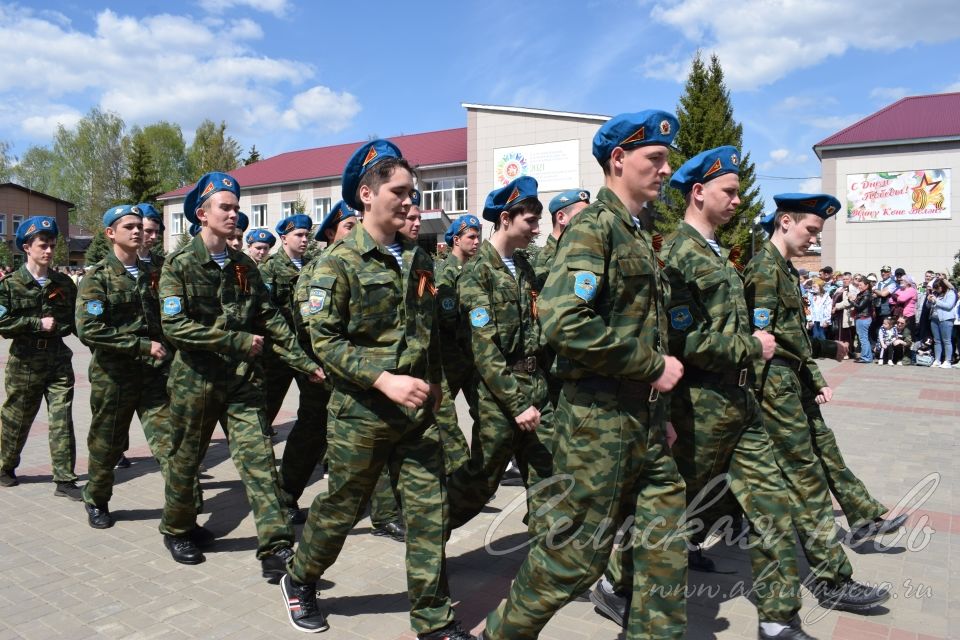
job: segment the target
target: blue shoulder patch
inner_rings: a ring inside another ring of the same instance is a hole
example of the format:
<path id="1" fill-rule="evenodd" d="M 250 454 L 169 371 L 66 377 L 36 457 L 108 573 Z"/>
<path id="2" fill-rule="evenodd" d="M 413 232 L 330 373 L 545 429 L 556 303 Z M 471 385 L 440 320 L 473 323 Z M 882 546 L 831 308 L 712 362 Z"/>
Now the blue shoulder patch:
<path id="1" fill-rule="evenodd" d="M 4 317 L 7 314 L 8 310 L 5 306 L 1 305 L 0 306 L 0 318 Z"/>
<path id="2" fill-rule="evenodd" d="M 446 297 L 441 300 L 441 306 L 444 311 L 453 311 L 455 307 L 455 302 L 454 298 L 450 297 Z"/>
<path id="3" fill-rule="evenodd" d="M 102 301 L 98 300 L 91 300 L 86 303 L 86 309 L 87 313 L 93 316 L 97 316 L 102 315 L 103 311 L 103 305 Z"/>
<path id="4" fill-rule="evenodd" d="M 474 309 L 470 313 L 470 322 L 473 327 L 481 328 L 488 324 L 490 320 L 489 312 L 483 307 Z"/>
<path id="5" fill-rule="evenodd" d="M 162 306 L 163 313 L 166 315 L 174 315 L 181 312 L 182 308 L 182 301 L 180 297 L 176 296 L 170 296 L 165 298 L 164 298 Z"/>
<path id="6" fill-rule="evenodd" d="M 597 286 L 597 277 L 594 273 L 586 271 L 582 271 L 574 274 L 574 292 L 576 296 L 587 302 L 591 301 L 596 296 Z"/>
<path id="7" fill-rule="evenodd" d="M 693 318 L 687 305 L 682 305 L 669 310 L 671 328 L 682 331 L 688 329 L 693 323 Z"/>
<path id="8" fill-rule="evenodd" d="M 753 316 L 753 324 L 758 329 L 763 329 L 769 326 L 770 320 L 771 310 L 766 308 L 755 308 Z"/>

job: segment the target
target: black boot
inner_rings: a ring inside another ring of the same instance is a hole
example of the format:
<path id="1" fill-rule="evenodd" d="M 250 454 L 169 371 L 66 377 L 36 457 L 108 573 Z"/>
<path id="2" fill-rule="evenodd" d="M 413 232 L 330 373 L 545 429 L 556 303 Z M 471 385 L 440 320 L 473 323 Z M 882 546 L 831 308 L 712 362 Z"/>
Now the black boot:
<path id="1" fill-rule="evenodd" d="M 814 637 L 809 635 L 803 630 L 798 616 L 796 616 L 787 623 L 787 628 L 783 629 L 774 635 L 769 634 L 765 632 L 762 627 L 759 628 L 758 635 L 759 640 L 817 640 Z"/>
<path id="2" fill-rule="evenodd" d="M 814 593 L 821 605 L 827 608 L 845 611 L 856 612 L 867 610 L 880 605 L 887 601 L 890 596 L 888 588 L 872 587 L 850 579 L 840 585 L 833 585 L 823 582 L 816 583 L 813 589 Z"/>
<path id="3" fill-rule="evenodd" d="M 270 584 L 277 584 L 287 573 L 287 566 L 295 554 L 291 547 L 280 547 L 261 559 L 262 576 L 267 579 Z"/>
<path id="4" fill-rule="evenodd" d="M 202 526 L 198 525 L 187 534 L 191 541 L 199 548 L 207 548 L 213 545 L 216 539 L 215 535 L 209 530 Z"/>
<path id="5" fill-rule="evenodd" d="M 285 574 L 280 581 L 281 589 L 288 617 L 293 627 L 299 631 L 310 633 L 316 633 L 326 631 L 329 627 L 324 614 L 320 611 L 317 601 L 315 584 L 302 584 L 294 582 L 290 576 Z"/>
<path id="6" fill-rule="evenodd" d="M 131 461 L 124 455 L 126 454 L 122 454 L 115 466 L 115 469 L 125 469 L 131 467 Z"/>
<path id="7" fill-rule="evenodd" d="M 304 524 L 306 521 L 306 516 L 300 508 L 298 504 L 295 503 L 287 508 L 287 520 L 290 524 L 295 525 Z"/>
<path id="8" fill-rule="evenodd" d="M 459 622 L 454 621 L 441 629 L 422 634 L 418 634 L 418 640 L 477 640 L 477 638 L 463 630 Z"/>
<path id="9" fill-rule="evenodd" d="M 0 486 L 5 487 L 10 487 L 17 486 L 19 482 L 14 471 L 12 470 L 0 470 Z"/>
<path id="10" fill-rule="evenodd" d="M 88 516 L 88 523 L 92 528 L 99 529 L 105 529 L 109 528 L 113 525 L 113 521 L 106 505 L 101 506 L 88 503 L 84 503 L 85 508 Z"/>
<path id="11" fill-rule="evenodd" d="M 76 484 L 76 480 L 56 482 L 55 496 L 65 497 L 75 501 L 82 501 L 82 491 Z"/>
<path id="12" fill-rule="evenodd" d="M 405 541 L 405 535 L 406 531 L 402 522 L 398 521 L 392 521 L 385 524 L 373 526 L 371 533 L 375 536 L 384 537 L 388 537 L 399 542 Z"/>
<path id="13" fill-rule="evenodd" d="M 626 628 L 629 597 L 606 588 L 602 579 L 596 585 L 591 591 L 589 598 L 599 612 L 605 617 L 620 625 L 621 627 Z"/>
<path id="14" fill-rule="evenodd" d="M 908 518 L 908 514 L 901 514 L 893 518 L 887 519 L 880 517 L 851 531 L 850 534 L 850 546 L 856 546 L 874 537 L 899 530 L 906 522 Z"/>
<path id="15" fill-rule="evenodd" d="M 693 549 L 688 549 L 688 566 L 690 570 L 708 573 L 712 573 L 716 572 L 716 565 L 712 559 L 704 555 L 701 547 L 698 545 Z"/>
<path id="16" fill-rule="evenodd" d="M 205 557 L 190 537 L 188 533 L 187 535 L 178 536 L 164 535 L 164 544 L 170 552 L 173 559 L 178 563 L 192 565 L 199 564 L 205 561 Z"/>

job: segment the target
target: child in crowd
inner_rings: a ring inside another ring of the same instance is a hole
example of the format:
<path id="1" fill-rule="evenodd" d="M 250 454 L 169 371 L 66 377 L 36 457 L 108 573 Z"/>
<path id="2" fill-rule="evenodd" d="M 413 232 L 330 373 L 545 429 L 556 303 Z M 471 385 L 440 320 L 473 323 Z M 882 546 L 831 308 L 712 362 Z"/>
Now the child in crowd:
<path id="1" fill-rule="evenodd" d="M 878 365 L 888 364 L 894 366 L 892 345 L 899 335 L 894 323 L 892 316 L 887 316 L 883 321 L 883 323 L 878 333 L 878 341 L 877 345 L 879 352 L 877 363 Z"/>

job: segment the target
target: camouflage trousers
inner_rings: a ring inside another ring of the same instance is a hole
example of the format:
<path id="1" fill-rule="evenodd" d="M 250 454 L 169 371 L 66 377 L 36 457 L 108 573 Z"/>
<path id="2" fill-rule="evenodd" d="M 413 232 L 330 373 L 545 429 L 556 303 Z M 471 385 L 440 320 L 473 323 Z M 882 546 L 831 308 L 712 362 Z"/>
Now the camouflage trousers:
<path id="1" fill-rule="evenodd" d="M 298 374 L 296 378 L 300 392 L 300 403 L 298 408 L 297 419 L 288 435 L 281 461 L 279 475 L 281 496 L 286 507 L 296 506 L 317 466 L 325 457 L 327 450 L 327 405 L 331 394 L 328 385 L 310 383 L 306 377 Z M 278 404 L 271 414 L 271 408 L 268 396 L 268 412 L 267 416 L 271 424 L 279 409 Z"/>
<path id="2" fill-rule="evenodd" d="M 445 371 L 444 396 L 437 417 L 444 457 L 444 464 L 447 475 L 467 462 L 470 454 L 468 445 L 459 424 L 456 408 L 456 398 L 462 389 L 469 400 L 471 395 L 475 397 L 476 389 L 469 383 L 470 367 L 464 366 L 463 371 L 451 372 Z"/>
<path id="3" fill-rule="evenodd" d="M 166 388 L 170 363 L 158 367 L 128 355 L 94 352 L 89 365 L 91 420 L 87 441 L 88 455 L 88 480 L 83 489 L 84 502 L 105 507 L 111 499 L 115 477 L 114 468 L 127 447 L 129 431 L 134 414 L 138 415 L 151 451 L 159 465 L 164 479 L 168 477 L 168 461 L 172 450 L 169 406 Z"/>
<path id="4" fill-rule="evenodd" d="M 0 434 L 0 470 L 13 471 L 19 466 L 23 449 L 33 422 L 38 414 L 42 400 L 46 400 L 49 420 L 48 433 L 53 482 L 75 481 L 76 443 L 72 414 L 72 405 L 75 378 L 72 368 L 72 351 L 58 339 L 50 339 L 48 348 L 44 350 L 25 348 L 13 343 L 5 368 L 5 388 L 6 398 L 0 411 L 2 430 Z"/>
<path id="5" fill-rule="evenodd" d="M 612 381 L 609 389 L 598 391 L 572 381 L 564 385 L 556 412 L 555 481 L 549 499 L 556 505 L 544 515 L 550 535 L 537 537 L 512 586 L 506 602 L 487 617 L 486 636 L 492 640 L 522 640 L 535 638 L 557 610 L 583 593 L 601 575 L 610 557 L 615 533 L 632 515 L 635 519 L 631 528 L 640 537 L 622 549 L 634 571 L 626 639 L 635 640 L 651 638 L 682 638 L 686 630 L 685 590 L 687 577 L 687 556 L 681 528 L 685 504 L 685 486 L 666 443 L 664 402 L 651 403 L 632 386 Z"/>
<path id="6" fill-rule="evenodd" d="M 476 378 L 478 392 L 475 398 L 477 418 L 474 422 L 469 460 L 450 474 L 447 481 L 451 529 L 460 527 L 478 514 L 494 494 L 512 457 L 516 456 L 526 486 L 531 487 L 527 500 L 531 536 L 535 535 L 541 519 L 536 516 L 546 497 L 546 491 L 535 486 L 553 475 L 553 457 L 548 446 L 553 440 L 553 408 L 547 400 L 546 382 L 540 372 L 531 374 L 515 372 L 522 389 L 541 412 L 541 422 L 535 431 L 522 431 L 515 423 L 512 415 L 493 395 L 489 388 Z"/>
<path id="7" fill-rule="evenodd" d="M 171 367 L 168 385 L 172 431 L 172 449 L 165 492 L 165 503 L 160 525 L 160 532 L 167 535 L 184 535 L 196 527 L 197 505 L 196 486 L 199 466 L 216 424 L 220 422 L 227 434 L 230 453 L 242 481 L 253 512 L 258 538 L 257 556 L 262 557 L 281 547 L 293 547 L 294 533 L 287 520 L 280 496 L 278 478 L 270 438 L 265 433 L 264 399 L 259 365 L 247 363 L 212 363 L 208 355 L 179 352 Z"/>
<path id="8" fill-rule="evenodd" d="M 411 624 L 416 633 L 424 633 L 444 627 L 454 619 L 446 577 L 444 544 L 448 521 L 438 429 L 431 411 L 409 411 L 393 404 L 376 390 L 366 391 L 333 391 L 328 407 L 328 489 L 313 500 L 300 543 L 289 570 L 292 579 L 302 583 L 315 583 L 337 559 L 349 531 L 360 518 L 386 465 L 397 480 L 406 531 L 406 563 L 408 592 L 411 608 Z"/>
<path id="9" fill-rule="evenodd" d="M 887 512 L 887 507 L 872 496 L 863 483 L 846 464 L 837 444 L 834 433 L 826 424 L 819 405 L 815 402 L 815 396 L 807 391 L 803 399 L 803 407 L 813 440 L 813 447 L 820 460 L 830 491 L 836 499 L 844 513 L 851 529 L 872 521 Z"/>
<path id="10" fill-rule="evenodd" d="M 804 409 L 802 385 L 795 371 L 780 365 L 769 365 L 761 381 L 760 394 L 763 425 L 770 437 L 777 463 L 781 470 L 792 509 L 792 518 L 809 565 L 816 578 L 834 584 L 844 581 L 852 576 L 852 567 L 838 540 L 829 487 L 820 458 L 816 451 L 814 437 Z"/>
<path id="11" fill-rule="evenodd" d="M 370 499 L 370 514 L 371 522 L 374 527 L 381 527 L 391 522 L 399 521 L 401 517 L 400 498 L 396 488 L 398 484 L 399 478 L 392 478 L 389 466 L 385 466 L 377 481 Z"/>

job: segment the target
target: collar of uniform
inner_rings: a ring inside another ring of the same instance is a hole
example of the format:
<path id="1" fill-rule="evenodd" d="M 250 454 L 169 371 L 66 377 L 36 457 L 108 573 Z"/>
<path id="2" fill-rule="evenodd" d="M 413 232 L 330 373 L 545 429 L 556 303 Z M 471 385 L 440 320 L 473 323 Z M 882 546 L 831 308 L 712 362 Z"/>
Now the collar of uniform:
<path id="1" fill-rule="evenodd" d="M 702 234 L 696 229 L 684 221 L 681 221 L 677 228 L 677 232 L 685 236 L 698 243 L 703 249 L 709 251 L 710 255 L 718 256 Z M 720 249 L 721 253 L 719 257 L 723 259 L 727 258 L 730 250 L 720 244 Z"/>
<path id="2" fill-rule="evenodd" d="M 111 250 L 107 255 L 107 264 L 118 274 L 129 274 L 125 266 L 116 256 Z M 138 269 L 142 271 L 143 267 L 138 257 L 137 264 Z"/>
<path id="3" fill-rule="evenodd" d="M 552 234 L 548 236 L 545 244 L 544 249 L 556 248 L 558 241 Z M 561 237 L 563 232 L 561 231 Z"/>
<path id="4" fill-rule="evenodd" d="M 449 263 L 451 267 L 455 268 L 458 270 L 462 269 L 462 264 L 458 258 L 451 252 L 448 255 L 446 259 Z"/>
<path id="5" fill-rule="evenodd" d="M 354 241 L 361 255 L 365 255 L 373 251 L 377 251 L 384 255 L 391 255 L 385 246 L 379 245 L 366 230 L 361 223 L 350 232 L 351 234 L 348 238 Z M 403 258 L 405 264 L 412 260 L 409 254 L 416 249 L 416 244 L 408 240 L 397 232 L 395 239 L 401 246 L 401 250 Z"/>
<path id="6" fill-rule="evenodd" d="M 20 279 L 21 284 L 25 285 L 29 285 L 31 283 L 37 283 L 38 287 L 39 285 L 31 273 L 27 269 L 25 261 L 17 271 L 15 275 Z"/>
<path id="7" fill-rule="evenodd" d="M 197 234 L 193 239 L 190 246 L 200 264 L 216 263 L 213 259 L 211 254 L 204 243 L 201 235 Z M 239 253 L 227 246 L 224 247 L 227 254 L 227 259 L 224 265 L 224 269 L 228 263 L 236 262 Z"/>
<path id="8" fill-rule="evenodd" d="M 484 261 L 491 266 L 508 274 L 513 277 L 510 273 L 498 251 L 489 240 L 484 240 L 481 245 L 477 255 L 475 259 Z M 516 260 L 516 253 L 513 259 Z"/>
<path id="9" fill-rule="evenodd" d="M 636 228 L 633 217 L 619 198 L 611 189 L 605 187 L 601 187 L 597 195 L 597 200 L 602 202 L 627 226 L 631 228 Z"/>

